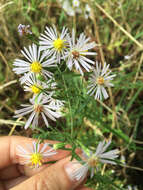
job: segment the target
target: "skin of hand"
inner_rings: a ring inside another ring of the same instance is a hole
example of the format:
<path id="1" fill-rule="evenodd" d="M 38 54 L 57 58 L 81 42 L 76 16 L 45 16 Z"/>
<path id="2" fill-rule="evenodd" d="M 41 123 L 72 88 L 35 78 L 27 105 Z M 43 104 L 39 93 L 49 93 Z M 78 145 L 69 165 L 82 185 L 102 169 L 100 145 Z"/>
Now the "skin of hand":
<path id="1" fill-rule="evenodd" d="M 24 166 L 20 165 L 18 157 L 16 153 L 16 149 L 17 145 L 29 144 L 30 145 L 32 143 L 33 139 L 28 138 L 24 137 L 13 136 L 9 137 L 0 137 L 0 190 L 9 190 L 7 189 L 16 190 L 24 190 L 28 189 L 33 190 L 92 190 L 83 186 L 84 181 L 78 180 L 80 181 L 72 180 L 71 177 L 71 173 L 75 168 L 75 164 L 74 164 L 70 161 L 71 157 L 69 152 L 64 150 L 58 150 L 56 155 L 51 156 L 48 161 L 57 161 L 56 163 L 51 165 L 49 164 L 44 165 L 37 169 L 33 169 L 28 166 L 24 165 Z M 48 141 L 48 140 L 45 142 L 52 144 L 57 143 L 54 141 Z"/>

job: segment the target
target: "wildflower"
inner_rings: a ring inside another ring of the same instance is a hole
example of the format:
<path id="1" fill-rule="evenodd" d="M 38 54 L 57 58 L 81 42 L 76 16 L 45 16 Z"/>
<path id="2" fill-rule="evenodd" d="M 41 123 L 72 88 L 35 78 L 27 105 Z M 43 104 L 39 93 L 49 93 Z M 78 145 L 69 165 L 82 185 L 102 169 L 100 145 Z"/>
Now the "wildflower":
<path id="1" fill-rule="evenodd" d="M 64 27 L 63 27 L 62 31 L 60 35 L 58 34 L 55 26 L 51 27 L 46 27 L 45 34 L 41 34 L 40 39 L 39 37 L 40 41 L 40 44 L 42 49 L 45 50 L 49 50 L 48 54 L 51 56 L 55 57 L 58 63 L 60 63 L 60 59 L 65 56 L 65 52 L 67 51 L 66 49 L 67 45 L 66 34 L 67 36 L 67 31 L 68 29 Z"/>
<path id="2" fill-rule="evenodd" d="M 85 10 L 88 12 L 92 11 L 91 10 L 90 6 L 87 4 L 85 6 Z"/>
<path id="3" fill-rule="evenodd" d="M 127 60 L 131 59 L 134 55 L 132 54 L 130 55 L 126 55 L 125 54 L 124 59 Z"/>
<path id="4" fill-rule="evenodd" d="M 55 106 L 60 109 L 61 108 L 63 107 L 65 102 L 57 99 L 51 98 L 50 104 L 48 105 L 53 106 Z"/>
<path id="5" fill-rule="evenodd" d="M 89 5 L 87 3 L 85 6 L 85 12 L 84 13 L 85 19 L 89 19 L 87 18 L 91 17 L 91 9 Z"/>
<path id="6" fill-rule="evenodd" d="M 73 0 L 73 2 L 72 2 L 74 7 L 79 7 L 80 3 L 80 1 L 78 0 Z"/>
<path id="7" fill-rule="evenodd" d="M 72 7 L 69 1 L 70 0 L 64 0 L 63 5 L 62 3 L 62 7 L 67 14 L 67 15 L 71 16 L 75 16 L 75 11 Z"/>
<path id="8" fill-rule="evenodd" d="M 15 113 L 16 115 L 13 117 L 20 117 L 28 114 L 31 113 L 30 117 L 29 118 L 26 123 L 24 128 L 27 129 L 31 124 L 33 129 L 37 126 L 38 126 L 38 120 L 40 115 L 41 115 L 47 127 L 49 126 L 49 125 L 48 121 L 46 117 L 47 117 L 55 122 L 57 117 L 58 118 L 62 116 L 61 112 L 59 111 L 59 107 L 55 106 L 51 106 L 50 103 L 51 100 L 49 96 L 44 96 L 41 94 L 35 99 L 30 99 L 31 106 L 30 104 L 23 104 L 20 106 L 25 107 L 19 110 L 16 110 Z"/>
<path id="9" fill-rule="evenodd" d="M 13 65 L 16 67 L 12 70 L 17 74 L 26 74 L 20 79 L 21 83 L 24 83 L 28 77 L 34 74 L 36 75 L 41 74 L 46 78 L 51 78 L 53 74 L 50 72 L 44 69 L 45 68 L 54 67 L 56 66 L 54 58 L 49 58 L 49 60 L 46 53 L 41 52 L 40 48 L 39 48 L 34 44 L 31 45 L 33 46 L 29 46 L 29 49 L 26 49 L 24 46 L 24 52 L 22 49 L 21 52 L 24 56 L 26 58 L 26 62 L 25 60 L 17 59 L 15 60 Z"/>
<path id="10" fill-rule="evenodd" d="M 89 90 L 87 93 L 91 95 L 95 94 L 94 98 L 97 99 L 102 99 L 102 94 L 105 99 L 109 98 L 108 97 L 108 95 L 106 91 L 105 87 L 111 87 L 114 85 L 109 81 L 113 80 L 113 78 L 117 75 L 113 74 L 115 75 L 110 75 L 110 76 L 108 75 L 112 72 L 107 70 L 109 69 L 109 63 L 107 66 L 105 62 L 104 65 L 102 69 L 101 68 L 101 63 L 96 62 L 96 69 L 93 70 L 93 74 L 91 76 L 89 80 L 90 85 L 88 86 Z"/>
<path id="11" fill-rule="evenodd" d="M 26 34 L 31 34 L 33 33 L 29 30 L 30 26 L 31 25 L 27 25 L 19 24 L 18 27 L 18 31 L 21 37 L 22 36 Z"/>
<path id="12" fill-rule="evenodd" d="M 61 149 L 61 148 L 65 148 L 66 143 L 60 142 L 62 143 L 57 143 L 53 145 L 54 150 Z"/>
<path id="13" fill-rule="evenodd" d="M 75 40 L 75 32 L 73 29 L 72 34 L 72 39 L 68 34 L 69 50 L 66 56 L 67 58 L 67 66 L 71 71 L 74 65 L 75 69 L 76 68 L 77 72 L 78 70 L 83 76 L 83 72 L 82 70 L 83 68 L 87 71 L 89 72 L 92 68 L 91 63 L 93 66 L 94 62 L 86 57 L 86 55 L 94 55 L 97 53 L 93 52 L 88 52 L 88 50 L 93 48 L 94 46 L 95 48 L 95 43 L 93 42 L 88 43 L 88 40 L 89 42 L 90 38 L 86 38 L 86 36 L 82 33 L 77 40 L 77 43 Z"/>
<path id="14" fill-rule="evenodd" d="M 64 106 L 65 101 L 56 99 L 54 98 L 53 97 L 55 93 L 55 91 L 52 91 L 49 96 L 50 100 L 50 101 L 49 105 L 52 106 L 56 107 L 60 109 Z"/>
<path id="15" fill-rule="evenodd" d="M 34 76 L 32 76 L 28 78 L 25 83 L 24 89 L 25 91 L 29 91 L 33 93 L 34 94 L 33 99 L 35 99 L 38 94 L 42 93 L 46 95 L 48 95 L 49 101 L 49 106 L 54 107 L 56 107 L 60 109 L 64 106 L 64 101 L 63 101 L 53 98 L 57 84 L 58 83 L 54 82 L 53 78 L 49 80 L 44 82 L 39 80 Z"/>
<path id="16" fill-rule="evenodd" d="M 51 94 L 56 87 L 56 82 L 53 82 L 53 79 L 51 79 L 49 80 L 44 82 L 38 79 L 37 79 L 35 75 L 31 75 L 30 78 L 29 76 L 25 82 L 24 90 L 27 91 L 29 91 L 33 93 L 34 94 L 34 98 L 35 97 L 39 94 L 45 90 L 46 90 L 46 94 Z"/>
<path id="17" fill-rule="evenodd" d="M 129 185 L 127 186 L 127 190 L 138 190 L 137 186 L 133 186 L 133 187 Z"/>
<path id="18" fill-rule="evenodd" d="M 94 175 L 94 172 L 95 168 L 98 169 L 98 165 L 100 162 L 103 163 L 115 164 L 117 163 L 113 160 L 118 157 L 119 150 L 117 149 L 106 152 L 105 152 L 106 150 L 109 146 L 111 142 L 110 140 L 106 145 L 105 142 L 105 141 L 101 142 L 100 141 L 99 145 L 98 145 L 95 153 L 91 152 L 87 154 L 88 153 L 83 152 L 82 158 L 83 156 L 83 161 L 77 162 L 74 163 L 77 164 L 82 163 L 83 165 L 72 173 L 71 178 L 72 179 L 78 180 L 83 179 L 85 178 L 89 169 L 91 170 L 90 178 L 91 176 L 91 179 Z"/>
<path id="19" fill-rule="evenodd" d="M 40 144 L 37 142 L 33 141 L 31 146 L 28 144 L 25 150 L 22 146 L 18 145 L 16 148 L 17 154 L 17 156 L 19 156 L 20 163 L 23 165 L 29 165 L 36 168 L 40 167 L 44 162 L 48 158 L 56 154 L 57 152 L 52 148 L 48 149 L 49 144 L 48 143 Z"/>
<path id="20" fill-rule="evenodd" d="M 64 11 L 67 13 L 67 15 L 69 15 L 69 16 L 75 16 L 76 13 L 82 13 L 82 9 L 79 6 L 77 6 L 76 5 L 74 6 L 74 4 L 76 4 L 76 1 L 77 1 L 77 5 L 78 5 L 78 3 L 79 1 L 76 0 L 75 3 L 73 3 L 71 4 L 71 2 L 69 0 L 58 0 L 60 2 L 60 4 L 62 4 L 62 7 Z M 73 6 L 72 5 L 73 4 Z M 74 1 L 73 1 L 74 2 Z"/>

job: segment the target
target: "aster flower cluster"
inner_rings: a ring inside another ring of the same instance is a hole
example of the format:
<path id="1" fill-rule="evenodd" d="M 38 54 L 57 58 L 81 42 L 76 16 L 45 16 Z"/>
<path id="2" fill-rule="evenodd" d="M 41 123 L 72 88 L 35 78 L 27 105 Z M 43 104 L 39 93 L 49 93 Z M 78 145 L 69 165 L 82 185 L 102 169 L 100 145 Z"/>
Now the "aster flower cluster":
<path id="1" fill-rule="evenodd" d="M 108 95 L 105 87 L 111 87 L 114 85 L 110 82 L 116 75 L 110 75 L 109 65 L 104 64 L 102 69 L 101 63 L 96 62 L 96 70 L 95 67 L 95 62 L 88 56 L 93 56 L 97 53 L 91 51 L 96 45 L 91 39 L 86 37 L 84 33 L 80 33 L 79 38 L 76 38 L 75 30 L 72 30 L 72 35 L 70 35 L 67 28 L 63 28 L 60 35 L 55 26 L 51 27 L 46 27 L 44 34 L 40 34 L 39 41 L 40 46 L 33 44 L 28 47 L 29 48 L 24 47 L 24 48 L 21 52 L 25 58 L 23 60 L 19 59 L 14 60 L 14 66 L 13 71 L 17 74 L 24 75 L 20 79 L 21 84 L 25 84 L 24 88 L 26 92 L 27 91 L 31 91 L 37 95 L 39 94 L 47 88 L 50 83 L 52 91 L 56 87 L 56 83 L 50 68 L 57 68 L 61 61 L 65 61 L 67 66 L 69 70 L 75 70 L 83 76 L 85 72 L 93 71 L 93 74 L 89 77 L 88 94 L 93 95 L 95 99 L 107 99 Z M 44 77 L 44 82 L 38 79 L 41 77 Z M 49 98 L 50 96 L 53 101 L 51 94 L 47 91 L 45 91 L 49 94 Z M 63 101 L 59 104 L 63 106 Z"/>
<path id="2" fill-rule="evenodd" d="M 59 35 L 57 31 L 55 26 L 51 27 L 47 27 L 43 35 L 42 33 L 39 39 L 40 39 L 40 46 L 42 50 L 47 53 L 48 56 L 53 56 L 56 60 L 56 62 L 60 64 L 61 60 L 64 60 L 69 70 L 74 70 L 74 69 L 78 72 L 83 76 L 84 76 L 84 72 L 88 72 L 93 71 L 93 74 L 89 77 L 88 94 L 93 95 L 94 95 L 95 99 L 100 99 L 100 100 L 109 98 L 106 90 L 105 87 L 112 87 L 113 85 L 110 81 L 117 75 L 113 74 L 115 75 L 110 75 L 111 71 L 109 69 L 109 64 L 104 63 L 102 68 L 101 63 L 96 62 L 96 69 L 94 68 L 95 66 L 95 61 L 93 61 L 90 57 L 90 59 L 87 57 L 96 55 L 96 52 L 90 51 L 96 46 L 95 42 L 91 41 L 91 39 L 86 37 L 84 33 L 80 34 L 79 38 L 76 38 L 76 35 L 74 30 L 72 30 L 72 35 L 69 34 L 67 29 L 63 27 L 62 33 Z"/>
<path id="3" fill-rule="evenodd" d="M 16 118 L 31 114 L 25 124 L 25 130 L 30 126 L 33 129 L 39 126 L 39 120 L 42 119 L 47 127 L 49 127 L 49 120 L 55 121 L 63 115 L 62 111 L 65 104 L 65 101 L 57 99 L 55 97 L 58 85 L 53 70 L 59 69 L 58 67 L 65 62 L 65 67 L 70 71 L 75 71 L 84 77 L 85 72 L 92 72 L 88 79 L 87 94 L 93 95 L 95 99 L 108 99 L 108 94 L 105 88 L 114 86 L 111 82 L 116 74 L 110 75 L 109 64 L 104 63 L 103 65 L 93 60 L 94 57 L 97 53 L 91 50 L 97 45 L 88 37 L 86 37 L 84 33 L 81 33 L 77 39 L 75 30 L 70 34 L 67 28 L 63 27 L 61 33 L 58 32 L 56 26 L 51 27 L 46 27 L 44 33 L 39 36 L 39 47 L 34 43 L 27 48 L 25 46 L 21 52 L 24 59 L 15 59 L 13 66 L 14 66 L 13 71 L 18 75 L 20 75 L 20 82 L 23 86 L 25 91 L 31 92 L 32 96 L 29 101 L 29 104 L 22 104 L 22 109 L 16 110 L 15 115 Z M 71 178 L 77 180 L 84 179 L 88 172 L 91 171 L 91 177 L 93 177 L 95 169 L 98 169 L 98 164 L 101 163 L 116 164 L 115 160 L 118 156 L 118 151 L 117 149 L 105 152 L 112 141 L 107 142 L 107 145 L 104 141 L 99 143 L 95 152 L 86 152 L 83 148 L 82 161 L 80 162 L 75 162 L 75 164 L 81 164 L 81 167 L 72 173 Z M 44 163 L 47 158 L 56 154 L 53 148 L 49 148 L 49 144 L 44 144 L 42 145 L 34 141 L 30 147 L 17 146 L 17 155 L 19 158 L 21 164 L 27 164 L 36 167 L 40 167 Z M 21 25 L 18 30 L 22 34 L 23 30 L 29 33 L 29 25 L 25 27 Z M 74 1 L 74 6 L 78 7 L 78 1 Z"/>

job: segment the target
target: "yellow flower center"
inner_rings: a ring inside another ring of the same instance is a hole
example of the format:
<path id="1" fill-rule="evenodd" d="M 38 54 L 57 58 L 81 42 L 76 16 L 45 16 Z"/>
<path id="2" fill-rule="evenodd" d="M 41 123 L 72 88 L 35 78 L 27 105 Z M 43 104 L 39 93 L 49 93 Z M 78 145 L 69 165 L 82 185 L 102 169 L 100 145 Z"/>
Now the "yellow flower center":
<path id="1" fill-rule="evenodd" d="M 61 51 L 64 47 L 64 40 L 63 40 L 59 38 L 55 40 L 54 40 L 53 44 L 55 49 L 59 51 Z"/>
<path id="2" fill-rule="evenodd" d="M 40 73 L 42 69 L 42 66 L 39 62 L 35 61 L 33 62 L 32 63 L 30 67 L 31 71 L 35 73 Z"/>
<path id="3" fill-rule="evenodd" d="M 104 78 L 102 77 L 98 77 L 97 80 L 97 84 L 102 85 L 104 84 Z"/>
<path id="4" fill-rule="evenodd" d="M 38 165 L 41 166 L 42 164 L 42 155 L 39 153 L 33 153 L 31 156 L 31 161 L 32 165 L 36 165 L 34 166 Z"/>
<path id="5" fill-rule="evenodd" d="M 98 157 L 94 157 L 96 156 L 89 158 L 88 161 L 87 161 L 89 166 L 92 167 L 96 167 L 98 163 Z"/>
<path id="6" fill-rule="evenodd" d="M 31 86 L 31 89 L 34 94 L 39 94 L 41 90 L 41 86 L 36 86 L 35 84 Z"/>

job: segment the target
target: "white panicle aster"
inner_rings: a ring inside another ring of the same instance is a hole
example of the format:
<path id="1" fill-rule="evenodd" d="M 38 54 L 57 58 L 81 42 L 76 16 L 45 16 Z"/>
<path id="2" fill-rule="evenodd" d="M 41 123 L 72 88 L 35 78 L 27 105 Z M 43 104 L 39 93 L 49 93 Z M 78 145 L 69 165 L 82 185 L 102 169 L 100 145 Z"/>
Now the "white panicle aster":
<path id="1" fill-rule="evenodd" d="M 59 110 L 63 107 L 65 102 L 57 99 L 51 98 L 51 101 L 49 105 L 52 106 L 57 106 L 55 107 L 59 108 Z"/>
<path id="2" fill-rule="evenodd" d="M 16 148 L 16 154 L 19 158 L 19 161 L 21 165 L 28 165 L 33 167 L 36 168 L 40 167 L 46 160 L 48 158 L 56 154 L 57 153 L 53 148 L 49 148 L 49 144 L 48 143 L 40 144 L 37 142 L 33 141 L 31 145 L 27 144 L 25 147 L 25 148 L 19 145 Z"/>
<path id="3" fill-rule="evenodd" d="M 46 94 L 50 95 L 56 87 L 57 84 L 55 84 L 57 83 L 52 80 L 54 79 L 49 79 L 49 80 L 44 82 L 38 79 L 37 79 L 35 75 L 31 75 L 33 76 L 28 77 L 26 81 L 25 82 L 24 90 L 27 91 L 29 91 L 33 93 L 34 94 L 34 98 L 35 97 L 42 92 L 46 91 Z"/>
<path id="4" fill-rule="evenodd" d="M 18 27 L 18 32 L 20 36 L 23 36 L 27 34 L 31 34 L 33 33 L 29 30 L 30 26 L 31 25 L 27 25 L 19 24 Z"/>
<path id="5" fill-rule="evenodd" d="M 67 15 L 71 16 L 75 16 L 76 12 L 77 13 L 81 14 L 82 13 L 82 9 L 79 7 L 80 3 L 79 5 L 79 0 L 76 0 L 71 2 L 68 0 L 61 0 L 63 1 L 59 0 L 60 4 L 62 4 L 62 7 L 67 14 Z"/>
<path id="6" fill-rule="evenodd" d="M 46 27 L 45 32 L 45 34 L 41 34 L 40 38 L 39 38 L 40 40 L 40 44 L 42 49 L 44 50 L 48 50 L 48 55 L 53 57 L 56 58 L 57 62 L 60 63 L 61 58 L 65 57 L 65 53 L 67 50 L 67 42 L 66 38 L 68 29 L 64 27 L 63 28 L 61 34 L 59 35 L 55 26 L 53 24 L 53 27 Z"/>
<path id="7" fill-rule="evenodd" d="M 127 188 L 127 190 L 138 190 L 137 186 L 132 186 L 128 185 Z"/>
<path id="8" fill-rule="evenodd" d="M 55 93 L 54 91 L 50 93 L 49 98 L 50 96 L 50 101 L 49 105 L 52 106 L 59 108 L 59 110 L 62 109 L 63 105 L 64 106 L 65 101 L 56 99 L 54 98 L 53 97 Z"/>
<path id="9" fill-rule="evenodd" d="M 86 3 L 84 13 L 85 19 L 89 19 L 87 18 L 91 17 L 91 9 L 89 5 L 87 4 Z"/>
<path id="10" fill-rule="evenodd" d="M 90 175 L 91 179 L 94 175 L 95 168 L 96 169 L 98 169 L 98 165 L 100 162 L 103 163 L 115 164 L 117 163 L 113 160 L 118 157 L 119 150 L 117 149 L 106 152 L 105 152 L 109 145 L 110 145 L 111 141 L 110 141 L 106 144 L 105 145 L 105 141 L 101 142 L 100 141 L 99 145 L 98 145 L 95 153 L 91 152 L 88 154 L 87 155 L 84 151 L 82 156 L 83 160 L 84 161 L 77 162 L 75 162 L 75 164 L 79 163 L 83 164 L 80 168 L 76 169 L 71 175 L 71 179 L 76 180 L 84 179 L 86 176 L 89 169 L 91 171 Z M 84 162 L 84 165 L 83 163 Z"/>
<path id="11" fill-rule="evenodd" d="M 67 15 L 71 16 L 75 16 L 75 11 L 71 5 L 69 0 L 63 0 L 62 5 L 62 7 L 67 14 Z"/>
<path id="12" fill-rule="evenodd" d="M 90 64 L 94 65 L 95 62 L 87 58 L 86 55 L 93 55 L 97 54 L 94 52 L 90 52 L 87 50 L 94 48 L 96 44 L 93 42 L 89 42 L 90 38 L 86 38 L 86 37 L 82 32 L 76 42 L 75 37 L 75 32 L 73 29 L 72 34 L 72 39 L 68 34 L 69 51 L 68 51 L 66 56 L 67 60 L 66 64 L 69 69 L 72 70 L 73 67 L 83 75 L 83 69 L 84 69 L 89 72 L 92 68 L 92 66 Z"/>
<path id="13" fill-rule="evenodd" d="M 102 69 L 101 68 L 101 63 L 96 62 L 96 69 L 93 70 L 93 74 L 91 76 L 89 80 L 89 86 L 86 88 L 90 88 L 89 89 L 87 93 L 91 95 L 95 94 L 94 98 L 97 99 L 98 99 L 102 100 L 102 96 L 103 96 L 105 100 L 106 99 L 109 97 L 105 88 L 106 87 L 111 87 L 114 85 L 109 81 L 113 80 L 113 78 L 117 75 L 113 74 L 115 75 L 108 75 L 112 72 L 109 70 L 108 71 L 109 67 L 109 63 L 107 66 L 105 62 L 104 65 Z"/>
<path id="14" fill-rule="evenodd" d="M 33 44 L 32 45 L 31 44 L 27 50 L 24 46 L 24 50 L 21 50 L 21 53 L 24 55 L 25 59 L 26 60 L 17 59 L 15 60 L 13 65 L 16 67 L 12 70 L 17 74 L 24 74 L 24 76 L 20 78 L 21 83 L 24 83 L 28 77 L 32 75 L 33 74 L 38 75 L 36 74 L 40 74 L 43 75 L 47 80 L 47 78 L 51 78 L 53 74 L 45 69 L 45 68 L 54 67 L 56 66 L 54 58 L 48 58 L 46 53 L 40 51 L 42 50 L 36 46 L 38 45 Z"/>
<path id="15" fill-rule="evenodd" d="M 80 3 L 80 1 L 78 0 L 73 0 L 72 3 L 74 7 L 79 7 Z"/>
<path id="16" fill-rule="evenodd" d="M 38 120 L 40 115 L 41 115 L 47 127 L 49 126 L 47 118 L 52 119 L 50 120 L 56 121 L 56 118 L 58 118 L 62 116 L 62 114 L 59 110 L 59 107 L 51 105 L 50 104 L 51 100 L 50 97 L 46 96 L 44 96 L 41 94 L 35 99 L 30 99 L 30 101 L 31 105 L 27 104 L 22 104 L 21 106 L 25 108 L 18 110 L 15 111 L 16 116 L 13 117 L 20 117 L 28 114 L 31 113 L 31 114 L 25 125 L 25 129 L 26 129 L 31 125 L 33 129 L 37 126 L 38 126 Z"/>

